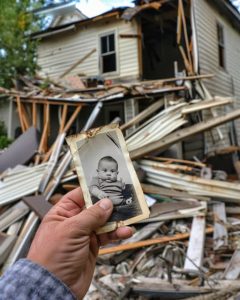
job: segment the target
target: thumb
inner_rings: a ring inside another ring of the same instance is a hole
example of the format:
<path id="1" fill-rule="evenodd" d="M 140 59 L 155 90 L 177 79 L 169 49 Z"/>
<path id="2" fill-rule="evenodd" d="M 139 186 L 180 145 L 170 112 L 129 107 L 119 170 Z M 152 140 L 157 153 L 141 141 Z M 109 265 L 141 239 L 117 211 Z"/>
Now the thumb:
<path id="1" fill-rule="evenodd" d="M 86 235 L 90 235 L 93 231 L 95 231 L 100 227 L 104 225 L 110 216 L 112 212 L 113 206 L 112 201 L 106 198 L 99 201 L 94 205 L 84 210 L 80 213 L 71 218 L 74 224 L 78 229 L 79 227 L 79 232 L 80 232 Z"/>

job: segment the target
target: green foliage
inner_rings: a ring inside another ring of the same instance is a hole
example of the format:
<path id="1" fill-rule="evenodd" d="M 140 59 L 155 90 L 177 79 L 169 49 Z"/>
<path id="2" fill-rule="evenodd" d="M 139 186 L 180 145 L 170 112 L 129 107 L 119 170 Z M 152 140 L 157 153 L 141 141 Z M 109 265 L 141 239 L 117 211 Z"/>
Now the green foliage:
<path id="1" fill-rule="evenodd" d="M 12 141 L 6 136 L 0 136 L 0 149 L 3 149 L 7 147 L 11 144 Z"/>
<path id="2" fill-rule="evenodd" d="M 4 148 L 8 147 L 8 145 L 12 142 L 7 136 L 6 128 L 5 127 L 4 122 L 0 121 L 0 149 L 4 149 Z"/>
<path id="3" fill-rule="evenodd" d="M 13 80 L 17 80 L 20 75 L 33 75 L 37 67 L 37 60 L 36 53 L 37 41 L 29 38 L 29 35 L 33 32 L 39 29 L 39 24 L 36 20 L 33 14 L 29 13 L 29 10 L 41 5 L 42 1 L 38 0 L 32 1 L 34 0 L 0 0 L 0 66 L 1 64 L 0 73 L 0 86 L 9 87 L 13 84 Z"/>

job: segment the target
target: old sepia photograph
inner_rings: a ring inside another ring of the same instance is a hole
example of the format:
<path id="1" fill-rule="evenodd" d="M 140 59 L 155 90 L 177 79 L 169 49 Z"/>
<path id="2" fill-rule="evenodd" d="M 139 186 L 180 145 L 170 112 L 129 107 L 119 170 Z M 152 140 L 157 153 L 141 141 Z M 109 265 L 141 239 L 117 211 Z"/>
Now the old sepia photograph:
<path id="1" fill-rule="evenodd" d="M 115 123 L 110 125 L 90 130 L 78 135 L 68 137 L 67 142 L 70 147 L 80 184 L 83 191 L 86 207 L 93 205 L 98 201 L 104 198 L 109 198 L 113 204 L 113 212 L 107 224 L 100 229 L 99 233 L 113 230 L 118 227 L 128 225 L 149 217 L 149 212 L 142 189 L 132 163 L 121 131 Z"/>

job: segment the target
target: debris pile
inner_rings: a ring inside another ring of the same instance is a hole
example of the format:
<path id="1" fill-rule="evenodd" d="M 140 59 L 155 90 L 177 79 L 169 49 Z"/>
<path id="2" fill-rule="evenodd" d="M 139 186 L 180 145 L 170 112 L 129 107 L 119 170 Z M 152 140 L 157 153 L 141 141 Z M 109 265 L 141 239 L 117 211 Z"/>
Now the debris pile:
<path id="1" fill-rule="evenodd" d="M 30 243 L 41 220 L 50 208 L 60 199 L 62 194 L 78 186 L 77 176 L 71 161 L 71 155 L 65 143 L 65 137 L 81 109 L 92 108 L 91 113 L 81 131 L 94 127 L 94 123 L 106 102 L 125 101 L 130 98 L 139 101 L 149 101 L 148 107 L 126 123 L 120 122 L 120 127 L 124 132 L 130 156 L 136 163 L 136 167 L 151 213 L 150 218 L 135 224 L 136 232 L 132 238 L 100 249 L 97 267 L 94 278 L 86 299 L 143 299 L 147 298 L 170 299 L 229 299 L 240 292 L 239 282 L 240 268 L 239 235 L 240 216 L 239 199 L 240 186 L 237 171 L 231 178 L 225 171 L 211 168 L 205 161 L 190 161 L 179 159 L 162 157 L 162 153 L 173 145 L 197 133 L 209 130 L 239 117 L 240 110 L 235 110 L 224 115 L 208 119 L 199 117 L 198 122 L 189 122 L 192 115 L 219 106 L 232 104 L 233 99 L 226 97 L 209 97 L 201 79 L 209 76 L 193 76 L 180 79 L 183 81 L 179 86 L 179 78 L 102 87 L 69 90 L 52 83 L 46 89 L 24 78 L 25 85 L 21 91 L 0 89 L 1 93 L 16 101 L 21 127 L 23 132 L 12 145 L 0 155 L 0 261 L 3 272 L 18 259 L 26 255 Z M 50 105 L 57 105 L 62 108 L 60 118 L 59 129 L 51 146 L 47 143 L 51 127 Z M 40 137 L 33 127 L 37 127 L 37 106 L 43 105 L 43 126 Z M 75 107 L 68 119 L 67 113 L 70 106 Z M 235 146 L 235 155 L 239 149 Z M 126 130 L 132 128 L 131 134 Z"/>

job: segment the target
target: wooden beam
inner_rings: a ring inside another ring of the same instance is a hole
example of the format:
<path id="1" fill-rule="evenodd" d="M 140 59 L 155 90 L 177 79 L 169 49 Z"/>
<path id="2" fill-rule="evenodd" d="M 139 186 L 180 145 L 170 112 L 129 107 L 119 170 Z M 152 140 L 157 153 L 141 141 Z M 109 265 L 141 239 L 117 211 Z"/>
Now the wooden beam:
<path id="1" fill-rule="evenodd" d="M 65 103 L 72 106 L 78 106 L 79 104 L 84 105 L 84 103 L 74 102 L 73 100 L 73 102 L 69 100 L 61 101 L 52 101 L 47 97 L 33 96 L 30 98 L 29 98 L 25 96 L 21 96 L 21 102 L 24 103 L 29 103 L 44 104 L 48 103 L 50 105 L 63 105 Z"/>
<path id="2" fill-rule="evenodd" d="M 130 152 L 130 155 L 132 159 L 136 159 L 154 151 L 165 150 L 170 147 L 170 146 L 187 138 L 195 134 L 205 131 L 222 124 L 238 118 L 240 117 L 240 109 L 239 109 L 222 116 L 207 121 L 203 121 L 192 126 L 182 129 L 179 130 L 156 142 L 153 142 L 138 149 L 134 150 Z"/>
<path id="3" fill-rule="evenodd" d="M 34 100 L 32 103 L 32 124 L 36 129 L 37 127 L 37 104 Z"/>
<path id="4" fill-rule="evenodd" d="M 225 207 L 225 203 L 221 202 L 218 202 L 213 204 L 214 224 L 214 237 L 213 235 L 214 243 L 214 250 L 216 250 L 227 247 L 228 245 L 228 232 L 226 227 L 227 223 L 227 220 Z"/>
<path id="5" fill-rule="evenodd" d="M 180 4 L 180 0 L 178 2 L 178 10 L 177 25 L 177 44 L 179 45 L 181 40 L 182 28 L 182 18 Z"/>
<path id="6" fill-rule="evenodd" d="M 68 106 L 69 105 L 65 103 L 63 106 L 62 114 L 61 119 L 61 123 L 59 129 L 59 133 L 62 133 L 64 128 L 67 116 Z"/>
<path id="7" fill-rule="evenodd" d="M 233 103 L 233 99 L 230 97 L 215 97 L 215 98 L 198 102 L 198 103 L 191 104 L 188 106 L 183 108 L 182 110 L 182 114 L 187 114 L 192 113 L 197 111 L 211 108 L 219 106 L 228 104 Z"/>
<path id="8" fill-rule="evenodd" d="M 99 254 L 98 255 L 110 254 L 111 253 L 128 250 L 135 249 L 152 245 L 159 244 L 167 243 L 172 241 L 183 240 L 189 238 L 190 234 L 188 233 L 181 233 L 171 236 L 165 236 L 157 238 L 154 238 L 147 240 L 137 242 L 122 244 L 120 245 L 107 248 L 103 248 L 99 250 Z M 207 230 L 206 228 L 205 234 L 209 234 L 213 232 L 213 228 L 208 228 Z"/>
<path id="9" fill-rule="evenodd" d="M 68 131 L 72 124 L 75 120 L 78 115 L 79 112 L 81 111 L 82 105 L 79 105 L 75 110 L 71 117 L 68 121 L 66 125 L 65 124 L 65 120 L 61 125 L 60 127 L 63 126 L 63 130 L 61 127 L 61 132 L 60 132 L 60 129 L 59 132 L 60 133 L 66 132 Z M 49 161 L 48 160 L 54 148 L 55 144 L 54 142 L 53 144 L 49 150 L 46 154 L 43 159 L 43 162 Z M 65 108 L 64 112 L 63 110 L 64 116 L 63 116 L 65 119 L 67 112 L 67 108 Z"/>
<path id="10" fill-rule="evenodd" d="M 77 117 L 82 108 L 82 105 L 79 105 L 75 110 L 70 118 L 67 123 L 64 127 L 63 132 L 67 132 L 70 128 Z"/>
<path id="11" fill-rule="evenodd" d="M 119 37 L 122 38 L 140 38 L 140 35 L 138 34 L 119 34 Z"/>
<path id="12" fill-rule="evenodd" d="M 189 62 L 184 50 L 182 46 L 180 45 L 179 44 L 179 49 L 183 58 L 184 63 L 186 68 L 188 72 L 191 72 L 191 69 L 190 62 Z"/>
<path id="13" fill-rule="evenodd" d="M 189 61 L 190 72 L 193 73 L 193 67 L 191 53 L 190 49 L 190 45 L 188 36 L 186 20 L 185 15 L 184 9 L 182 1 L 183 0 L 179 0 L 179 3 L 181 11 L 182 22 L 184 35 L 186 48 L 187 50 L 188 61 Z"/>
<path id="14" fill-rule="evenodd" d="M 45 105 L 44 106 L 44 126 L 46 123 L 47 128 L 46 129 L 45 137 L 44 135 L 43 147 L 42 151 L 45 153 L 46 152 L 48 147 L 47 144 L 49 133 L 49 128 L 50 124 L 49 120 L 50 114 L 50 106 L 51 105 L 47 104 Z"/>
<path id="15" fill-rule="evenodd" d="M 35 161 L 35 165 L 39 164 L 41 157 L 42 154 L 45 150 L 45 146 L 48 133 L 49 119 L 49 104 L 46 104 L 46 105 L 44 113 L 45 116 L 44 127 L 41 138 L 40 144 L 38 149 L 38 153 L 39 153 L 36 157 Z"/>
<path id="16" fill-rule="evenodd" d="M 161 107 L 164 105 L 164 101 L 165 100 L 161 99 L 156 102 L 155 102 L 140 113 L 129 121 L 121 126 L 120 129 L 123 130 L 127 129 L 132 126 L 138 123 L 146 118 L 156 111 Z"/>
<path id="17" fill-rule="evenodd" d="M 93 49 L 85 55 L 79 60 L 71 66 L 59 76 L 59 80 L 60 79 L 64 77 L 75 68 L 89 57 L 96 51 L 96 48 Z"/>
<path id="18" fill-rule="evenodd" d="M 193 219 L 192 225 L 189 242 L 187 253 L 184 266 L 184 270 L 191 273 L 201 273 L 201 268 L 202 268 L 204 252 L 205 236 L 205 227 L 206 223 L 205 218 L 204 216 L 195 216 Z"/>
<path id="19" fill-rule="evenodd" d="M 30 119 L 28 115 L 27 111 L 24 105 L 25 104 L 21 104 L 22 113 L 23 119 L 23 121 L 25 125 L 26 131 L 30 126 Z"/>
<path id="20" fill-rule="evenodd" d="M 199 167 L 201 168 L 206 167 L 206 164 L 199 162 L 186 160 L 173 158 L 162 157 L 148 156 L 144 157 L 147 159 L 149 159 L 155 161 L 165 162 L 166 164 L 167 165 L 175 162 L 176 163 L 181 163 L 185 165 L 190 165 L 195 167 Z"/>

